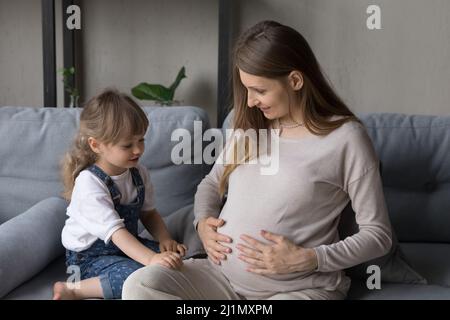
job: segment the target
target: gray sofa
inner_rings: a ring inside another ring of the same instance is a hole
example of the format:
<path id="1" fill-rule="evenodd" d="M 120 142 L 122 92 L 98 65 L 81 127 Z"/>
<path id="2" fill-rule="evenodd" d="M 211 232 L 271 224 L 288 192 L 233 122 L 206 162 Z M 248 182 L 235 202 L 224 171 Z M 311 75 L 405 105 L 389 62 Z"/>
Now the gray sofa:
<path id="1" fill-rule="evenodd" d="M 375 261 L 382 269 L 382 290 L 368 290 L 365 284 L 365 266 L 361 265 L 348 271 L 352 278 L 352 287 L 349 294 L 349 299 L 450 299 L 450 117 L 412 116 L 393 114 L 371 114 L 360 116 L 366 125 L 383 165 L 382 174 L 390 216 L 400 244 L 394 245 L 390 254 Z M 65 220 L 66 202 L 58 197 L 62 189 L 58 176 L 60 158 L 69 146 L 78 124 L 79 109 L 69 109 L 2 107 L 0 111 L 0 208 L 0 299 L 51 299 L 53 281 L 68 279 L 59 235 Z M 186 243 L 190 248 L 188 255 L 193 256 L 204 253 L 192 225 L 192 204 L 197 185 L 210 169 L 208 164 L 194 164 L 174 165 L 170 157 L 172 148 L 177 142 L 171 140 L 172 130 L 182 127 L 191 133 L 191 139 L 198 142 L 202 139 L 194 129 L 194 121 L 201 121 L 203 130 L 209 128 L 208 118 L 204 110 L 194 107 L 144 107 L 150 119 L 150 127 L 146 139 L 146 151 L 141 162 L 150 169 L 156 192 L 156 203 L 175 239 Z M 343 237 L 349 234 L 348 222 Z M 228 126 L 230 117 L 223 126 Z M 351 204 L 347 209 L 351 215 Z"/>

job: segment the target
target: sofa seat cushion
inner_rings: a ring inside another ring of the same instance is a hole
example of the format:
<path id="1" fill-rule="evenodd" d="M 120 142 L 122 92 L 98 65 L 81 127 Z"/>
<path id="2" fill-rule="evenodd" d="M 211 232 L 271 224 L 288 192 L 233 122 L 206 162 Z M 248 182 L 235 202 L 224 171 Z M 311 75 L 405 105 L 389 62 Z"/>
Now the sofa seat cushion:
<path id="1" fill-rule="evenodd" d="M 352 300 L 450 300 L 450 288 L 436 285 L 423 285 L 387 283 L 381 283 L 381 290 L 376 289 L 372 290 L 367 289 L 365 282 L 359 281 L 353 281 L 349 291 L 347 299 Z"/>
<path id="2" fill-rule="evenodd" d="M 187 246 L 188 249 L 184 258 L 184 259 L 206 255 L 201 241 L 193 225 L 194 215 L 194 203 L 181 208 L 165 217 L 163 219 L 168 228 L 170 234 L 177 242 L 182 243 Z M 144 238 L 152 239 L 151 235 L 144 229 L 139 235 Z"/>
<path id="3" fill-rule="evenodd" d="M 65 273 L 66 269 L 65 262 L 65 256 L 62 255 L 49 264 L 46 268 L 31 279 L 13 290 L 9 294 L 2 298 L 6 300 L 45 300 L 52 299 L 53 293 L 53 284 L 58 281 L 66 281 L 70 275 Z"/>
<path id="4" fill-rule="evenodd" d="M 412 266 L 423 276 L 426 278 L 429 284 L 434 284 L 442 286 L 450 287 L 450 244 L 442 243 L 401 243 L 401 247 L 403 252 Z"/>

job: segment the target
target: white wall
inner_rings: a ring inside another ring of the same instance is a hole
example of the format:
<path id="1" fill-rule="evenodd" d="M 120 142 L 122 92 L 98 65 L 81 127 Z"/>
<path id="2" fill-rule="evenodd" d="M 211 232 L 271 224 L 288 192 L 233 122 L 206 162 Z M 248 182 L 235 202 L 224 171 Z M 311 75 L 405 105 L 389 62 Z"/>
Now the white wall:
<path id="1" fill-rule="evenodd" d="M 42 106 L 43 102 L 43 66 L 42 43 L 41 2 L 34 0 L 16 0 L 12 1 L 4 0 L 0 0 L 0 106 L 10 105 L 27 106 Z"/>
<path id="2" fill-rule="evenodd" d="M 305 0 L 298 1 L 290 0 L 248 0 L 239 2 L 239 27 L 241 31 L 261 20 L 272 19 L 291 26 L 300 31 L 311 45 L 325 72 L 340 95 L 354 112 L 390 112 L 445 115 L 450 115 L 450 1 L 446 0 Z M 366 26 L 366 9 L 371 4 L 378 4 L 381 8 L 382 30 L 368 30 Z"/>

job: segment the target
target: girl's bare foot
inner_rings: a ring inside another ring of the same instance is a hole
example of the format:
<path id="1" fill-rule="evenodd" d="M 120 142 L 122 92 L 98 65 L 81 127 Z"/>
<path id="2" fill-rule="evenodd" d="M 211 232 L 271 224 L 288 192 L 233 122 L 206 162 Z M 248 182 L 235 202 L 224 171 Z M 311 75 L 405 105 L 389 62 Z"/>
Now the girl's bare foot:
<path id="1" fill-rule="evenodd" d="M 77 298 L 73 289 L 68 288 L 66 283 L 64 282 L 57 282 L 54 284 L 53 291 L 53 300 L 73 300 L 77 299 Z"/>

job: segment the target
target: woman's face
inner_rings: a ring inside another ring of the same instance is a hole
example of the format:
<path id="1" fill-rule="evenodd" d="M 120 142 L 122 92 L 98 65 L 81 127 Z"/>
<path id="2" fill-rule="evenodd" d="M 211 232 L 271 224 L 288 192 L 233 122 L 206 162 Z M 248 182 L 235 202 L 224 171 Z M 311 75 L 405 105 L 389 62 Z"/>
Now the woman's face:
<path id="1" fill-rule="evenodd" d="M 247 103 L 248 107 L 252 108 L 256 107 L 263 113 L 266 118 L 271 120 L 278 119 L 283 122 L 292 122 L 289 116 L 289 107 L 290 103 L 296 101 L 295 95 L 295 91 L 289 84 L 277 79 L 273 79 L 252 75 L 240 70 L 239 70 L 241 82 L 247 88 Z M 300 110 L 292 105 L 292 112 L 294 116 L 296 110 Z"/>

